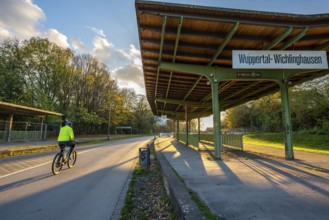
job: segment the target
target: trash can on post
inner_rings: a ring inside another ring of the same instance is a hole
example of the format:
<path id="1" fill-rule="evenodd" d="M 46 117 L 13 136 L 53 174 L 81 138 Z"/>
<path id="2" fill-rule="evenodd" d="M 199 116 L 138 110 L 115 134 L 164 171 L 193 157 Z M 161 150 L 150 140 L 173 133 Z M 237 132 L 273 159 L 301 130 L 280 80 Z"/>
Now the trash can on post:
<path id="1" fill-rule="evenodd" d="M 139 148 L 139 163 L 141 167 L 145 167 L 148 168 L 150 164 L 150 149 L 148 148 Z"/>

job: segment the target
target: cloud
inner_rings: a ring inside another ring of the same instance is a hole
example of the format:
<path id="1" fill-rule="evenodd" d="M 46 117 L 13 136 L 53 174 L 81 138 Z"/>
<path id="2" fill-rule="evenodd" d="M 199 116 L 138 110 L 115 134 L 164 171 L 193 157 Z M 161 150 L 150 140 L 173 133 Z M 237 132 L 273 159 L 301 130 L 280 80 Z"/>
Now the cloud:
<path id="1" fill-rule="evenodd" d="M 143 75 L 141 70 L 137 65 L 133 64 L 128 64 L 124 66 L 113 71 L 113 76 L 120 81 L 127 82 L 132 82 L 136 84 L 141 87 L 144 87 L 144 82 Z"/>
<path id="2" fill-rule="evenodd" d="M 122 50 L 114 47 L 115 46 L 106 39 L 100 36 L 96 36 L 93 41 L 93 44 L 94 48 L 92 51 L 92 55 L 94 56 L 103 63 L 107 64 L 110 70 L 112 70 L 123 66 L 131 62 L 130 56 Z"/>
<path id="3" fill-rule="evenodd" d="M 63 34 L 59 32 L 55 29 L 49 29 L 44 35 L 44 37 L 48 38 L 49 40 L 50 41 L 58 45 L 59 46 L 66 48 L 69 48 L 70 46 L 68 42 L 67 41 L 67 37 Z"/>
<path id="4" fill-rule="evenodd" d="M 107 65 L 113 78 L 115 78 L 118 82 L 119 86 L 124 87 L 134 88 L 137 93 L 144 93 L 144 81 L 143 77 L 140 52 L 135 46 L 131 44 L 127 52 L 121 49 L 115 47 L 115 45 L 110 42 L 104 37 L 98 35 L 93 38 L 93 46 L 92 55 L 98 59 L 101 62 Z M 103 32 L 99 30 L 99 32 Z"/>
<path id="5" fill-rule="evenodd" d="M 142 64 L 141 59 L 140 50 L 138 50 L 132 43 L 130 46 L 130 54 L 129 52 L 131 59 L 133 59 L 134 64 L 140 66 L 141 68 Z"/>
<path id="6" fill-rule="evenodd" d="M 95 35 L 92 41 L 93 47 L 91 51 L 88 48 L 82 41 L 77 38 L 70 39 L 72 49 L 80 51 L 84 53 L 90 53 L 101 62 L 107 65 L 112 76 L 118 80 L 118 84 L 127 87 L 133 88 L 140 93 L 144 93 L 144 82 L 142 73 L 140 52 L 133 44 L 129 45 L 129 48 L 123 49 L 117 48 L 106 36 L 103 30 L 95 27 L 88 27 Z M 41 31 L 37 28 L 41 23 L 46 20 L 46 16 L 42 10 L 31 0 L 0 0 L 0 41 L 14 36 L 20 40 L 28 39 L 35 36 L 46 37 L 52 42 L 64 48 L 70 48 L 68 37 L 54 28 L 45 31 Z"/>
<path id="7" fill-rule="evenodd" d="M 103 30 L 93 27 L 87 27 L 89 28 L 95 33 L 99 36 L 105 38 L 106 37 Z"/>
<path id="8" fill-rule="evenodd" d="M 0 40 L 5 40 L 3 39 L 11 38 L 12 37 L 11 33 L 7 30 L 1 27 L 0 28 Z"/>
<path id="9" fill-rule="evenodd" d="M 6 38 L 15 36 L 20 39 L 27 39 L 34 36 L 38 36 L 39 32 L 37 29 L 37 24 L 45 19 L 45 15 L 41 9 L 37 5 L 33 4 L 32 0 L 1 0 L 0 15 L 0 40 L 4 40 Z"/>
<path id="10" fill-rule="evenodd" d="M 66 36 L 55 29 L 50 29 L 44 33 L 41 33 L 38 29 L 38 25 L 46 19 L 45 15 L 41 8 L 40 8 L 30 0 L 1 0 L 0 15 L 0 40 L 5 40 L 5 39 L 14 37 L 23 40 L 28 39 L 32 37 L 39 36 L 48 38 L 51 42 L 55 43 L 60 46 L 66 48 L 70 47 Z"/>
<path id="11" fill-rule="evenodd" d="M 72 41 L 72 48 L 76 50 L 78 50 L 84 53 L 90 52 L 89 51 L 89 50 L 82 41 L 81 41 L 77 38 L 73 38 Z"/>

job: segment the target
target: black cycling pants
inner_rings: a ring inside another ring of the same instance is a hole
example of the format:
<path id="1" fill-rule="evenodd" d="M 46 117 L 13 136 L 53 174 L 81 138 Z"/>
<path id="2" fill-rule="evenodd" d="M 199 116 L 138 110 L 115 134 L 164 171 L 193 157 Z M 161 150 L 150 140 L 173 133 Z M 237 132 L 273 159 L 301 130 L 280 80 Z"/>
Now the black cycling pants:
<path id="1" fill-rule="evenodd" d="M 70 152 L 72 152 L 75 146 L 75 142 L 73 141 L 59 141 L 58 144 L 61 150 L 61 153 L 63 153 L 65 149 L 65 145 L 66 146 L 70 147 Z"/>

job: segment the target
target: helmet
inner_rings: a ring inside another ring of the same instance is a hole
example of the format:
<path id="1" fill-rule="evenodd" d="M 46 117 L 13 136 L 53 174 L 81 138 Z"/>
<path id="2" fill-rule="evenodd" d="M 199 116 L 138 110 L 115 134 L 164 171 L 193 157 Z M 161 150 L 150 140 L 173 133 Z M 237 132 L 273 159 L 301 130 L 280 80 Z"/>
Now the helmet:
<path id="1" fill-rule="evenodd" d="M 71 126 L 72 124 L 70 121 L 66 121 L 65 125 Z"/>

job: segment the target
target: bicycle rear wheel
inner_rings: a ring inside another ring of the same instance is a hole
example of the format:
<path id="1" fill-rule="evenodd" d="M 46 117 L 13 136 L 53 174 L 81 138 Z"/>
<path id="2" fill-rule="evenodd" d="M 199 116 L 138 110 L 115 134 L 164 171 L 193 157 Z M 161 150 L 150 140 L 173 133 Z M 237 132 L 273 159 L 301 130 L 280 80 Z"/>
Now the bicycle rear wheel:
<path id="1" fill-rule="evenodd" d="M 74 149 L 71 153 L 67 163 L 68 167 L 71 168 L 75 165 L 77 158 L 77 153 Z"/>
<path id="2" fill-rule="evenodd" d="M 52 173 L 55 175 L 59 174 L 59 173 L 61 170 L 63 166 L 63 157 L 61 153 L 57 153 L 54 158 L 52 164 Z"/>

